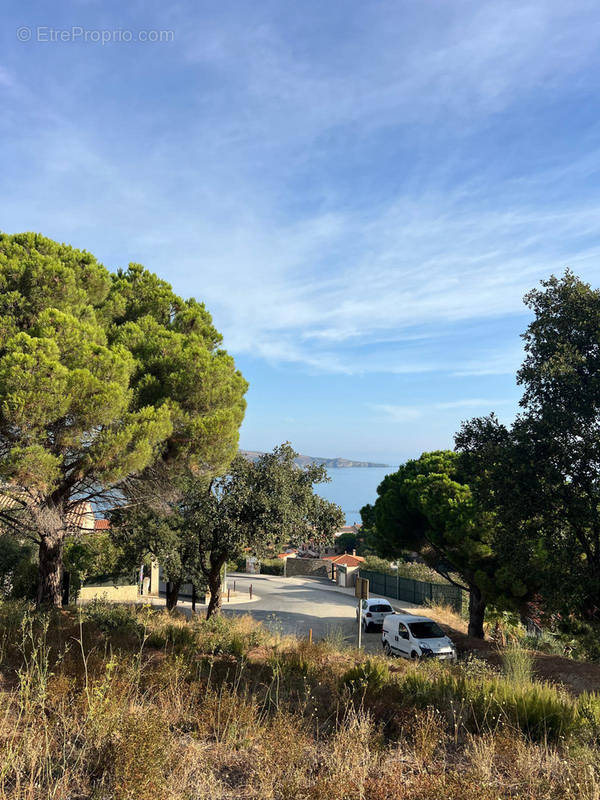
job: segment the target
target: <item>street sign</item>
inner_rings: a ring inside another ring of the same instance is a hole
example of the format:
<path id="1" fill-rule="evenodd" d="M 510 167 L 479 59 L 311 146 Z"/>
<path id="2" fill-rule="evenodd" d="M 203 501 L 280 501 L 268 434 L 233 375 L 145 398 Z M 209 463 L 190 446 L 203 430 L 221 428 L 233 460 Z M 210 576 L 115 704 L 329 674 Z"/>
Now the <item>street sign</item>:
<path id="1" fill-rule="evenodd" d="M 369 580 L 360 577 L 356 579 L 355 590 L 355 597 L 359 599 L 369 599 Z"/>

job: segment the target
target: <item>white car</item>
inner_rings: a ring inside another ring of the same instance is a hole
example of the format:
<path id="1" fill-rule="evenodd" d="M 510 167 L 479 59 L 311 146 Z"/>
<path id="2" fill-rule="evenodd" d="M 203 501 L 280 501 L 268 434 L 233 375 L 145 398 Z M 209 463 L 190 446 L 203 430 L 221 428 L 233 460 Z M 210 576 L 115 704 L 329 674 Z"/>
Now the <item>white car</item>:
<path id="1" fill-rule="evenodd" d="M 386 617 L 394 613 L 393 609 L 387 600 L 380 598 L 368 598 L 370 599 L 361 601 L 361 623 L 365 633 L 373 628 L 381 628 Z M 357 610 L 357 620 L 358 618 L 358 608 Z"/>
<path id="2" fill-rule="evenodd" d="M 456 647 L 436 622 L 428 618 L 406 614 L 393 614 L 386 617 L 383 622 L 382 635 L 382 644 L 385 654 L 389 656 L 395 655 L 413 659 L 432 657 L 441 660 L 455 661 L 457 657 Z"/>

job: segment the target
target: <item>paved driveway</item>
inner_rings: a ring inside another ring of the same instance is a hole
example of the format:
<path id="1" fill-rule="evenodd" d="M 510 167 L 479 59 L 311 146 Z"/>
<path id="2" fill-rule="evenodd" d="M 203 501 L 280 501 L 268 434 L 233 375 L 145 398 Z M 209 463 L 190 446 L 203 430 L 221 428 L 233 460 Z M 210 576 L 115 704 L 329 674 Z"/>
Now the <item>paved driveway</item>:
<path id="1" fill-rule="evenodd" d="M 261 599 L 251 603 L 239 604 L 223 602 L 224 613 L 250 614 L 274 631 L 306 637 L 312 627 L 314 641 L 329 635 L 341 636 L 348 645 L 356 645 L 357 627 L 356 615 L 357 601 L 352 597 L 334 589 L 329 580 L 316 578 L 284 578 L 276 576 L 235 574 L 228 577 L 227 583 L 232 587 L 235 579 L 237 592 L 247 594 L 251 583 L 254 592 Z M 377 632 L 364 635 L 363 641 L 366 651 L 379 651 L 381 647 L 381 633 Z"/>

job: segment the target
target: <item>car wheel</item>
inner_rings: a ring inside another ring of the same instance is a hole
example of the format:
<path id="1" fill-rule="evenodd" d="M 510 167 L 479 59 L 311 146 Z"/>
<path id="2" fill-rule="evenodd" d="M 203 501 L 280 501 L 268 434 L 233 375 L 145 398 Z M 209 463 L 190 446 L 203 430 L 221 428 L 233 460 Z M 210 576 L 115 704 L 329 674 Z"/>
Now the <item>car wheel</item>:
<path id="1" fill-rule="evenodd" d="M 386 640 L 383 644 L 383 648 L 385 656 L 390 657 L 391 657 L 391 648 L 389 644 Z"/>
<path id="2" fill-rule="evenodd" d="M 416 661 L 419 657 L 418 653 L 414 650 L 411 653 L 411 659 Z"/>

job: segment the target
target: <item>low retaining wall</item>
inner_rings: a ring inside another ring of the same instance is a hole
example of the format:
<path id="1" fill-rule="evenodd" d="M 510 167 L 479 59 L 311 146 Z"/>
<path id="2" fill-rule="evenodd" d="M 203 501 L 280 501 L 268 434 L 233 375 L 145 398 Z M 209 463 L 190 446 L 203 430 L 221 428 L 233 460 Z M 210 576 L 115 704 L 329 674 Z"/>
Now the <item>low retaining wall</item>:
<path id="1" fill-rule="evenodd" d="M 331 562 L 316 558 L 286 558 L 286 577 L 299 576 L 313 576 L 318 577 L 331 578 Z"/>
<path id="2" fill-rule="evenodd" d="M 144 598 L 140 597 L 137 584 L 131 585 L 118 585 L 114 586 L 100 585 L 83 586 L 79 591 L 77 601 L 80 604 L 85 604 L 94 600 L 103 600 L 107 602 L 116 603 L 133 604 L 143 602 Z"/>

